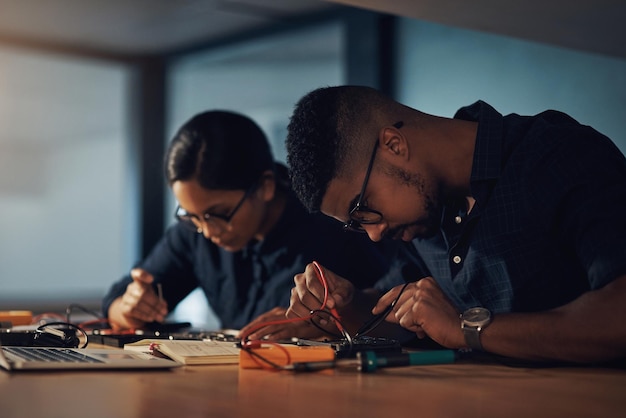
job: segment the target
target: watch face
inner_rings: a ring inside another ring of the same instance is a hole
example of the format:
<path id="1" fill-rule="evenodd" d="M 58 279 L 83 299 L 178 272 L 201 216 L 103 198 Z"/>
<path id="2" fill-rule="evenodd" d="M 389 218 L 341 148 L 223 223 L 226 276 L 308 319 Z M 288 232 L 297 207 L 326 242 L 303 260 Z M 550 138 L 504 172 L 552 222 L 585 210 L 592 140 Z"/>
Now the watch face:
<path id="1" fill-rule="evenodd" d="M 472 308 L 466 310 L 463 314 L 463 320 L 467 325 L 474 326 L 479 326 L 483 325 L 490 320 L 491 315 L 490 311 L 484 308 L 480 307 Z"/>

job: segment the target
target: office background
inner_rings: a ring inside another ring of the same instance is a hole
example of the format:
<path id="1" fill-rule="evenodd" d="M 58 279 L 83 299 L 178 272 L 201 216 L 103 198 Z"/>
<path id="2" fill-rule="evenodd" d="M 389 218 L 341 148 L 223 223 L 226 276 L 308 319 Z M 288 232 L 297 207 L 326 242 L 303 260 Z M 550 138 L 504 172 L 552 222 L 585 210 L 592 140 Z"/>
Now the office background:
<path id="1" fill-rule="evenodd" d="M 256 119 L 270 139 L 276 159 L 285 161 L 284 138 L 291 109 L 300 96 L 319 86 L 343 84 L 365 84 L 380 88 L 412 107 L 443 116 L 452 116 L 458 108 L 482 98 L 503 113 L 536 113 L 549 108 L 562 110 L 611 137 L 622 151 L 626 153 L 626 51 L 563 46 L 557 43 L 493 33 L 419 19 L 406 12 L 403 16 L 326 4 L 272 24 L 265 23 L 210 40 L 148 53 L 112 52 L 103 48 L 73 48 L 50 42 L 26 42 L 18 37 L 4 36 L 0 17 L 0 246 L 0 309 L 62 310 L 72 302 L 96 308 L 106 289 L 146 253 L 173 219 L 174 202 L 162 178 L 162 153 L 168 141 L 183 122 L 201 110 L 217 108 L 239 111 Z M 179 319 L 192 319 L 199 325 L 216 325 L 199 294 L 177 312 Z M 626 39 L 616 40 L 622 49 Z"/>

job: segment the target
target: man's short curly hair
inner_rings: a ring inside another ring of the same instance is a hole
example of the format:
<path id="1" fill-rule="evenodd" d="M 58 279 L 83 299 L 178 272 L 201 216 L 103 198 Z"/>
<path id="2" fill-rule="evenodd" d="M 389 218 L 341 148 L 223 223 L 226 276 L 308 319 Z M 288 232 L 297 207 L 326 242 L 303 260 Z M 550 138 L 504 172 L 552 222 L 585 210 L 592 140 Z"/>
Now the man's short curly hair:
<path id="1" fill-rule="evenodd" d="M 375 89 L 362 86 L 340 86 L 319 88 L 309 93 L 299 100 L 290 119 L 286 141 L 287 157 L 293 189 L 308 211 L 319 211 L 323 197 L 331 180 L 347 173 L 371 152 L 374 139 L 374 130 L 385 115 L 385 107 L 392 102 Z M 368 146 L 363 145 L 366 138 Z"/>
<path id="2" fill-rule="evenodd" d="M 330 180 L 334 177 L 336 164 L 336 155 L 339 144 L 337 125 L 339 98 L 338 91 L 327 88 L 316 90 L 306 95 L 297 104 L 289 122 L 286 142 L 287 158 L 293 189 L 306 208 L 310 211 L 318 211 L 324 194 Z"/>

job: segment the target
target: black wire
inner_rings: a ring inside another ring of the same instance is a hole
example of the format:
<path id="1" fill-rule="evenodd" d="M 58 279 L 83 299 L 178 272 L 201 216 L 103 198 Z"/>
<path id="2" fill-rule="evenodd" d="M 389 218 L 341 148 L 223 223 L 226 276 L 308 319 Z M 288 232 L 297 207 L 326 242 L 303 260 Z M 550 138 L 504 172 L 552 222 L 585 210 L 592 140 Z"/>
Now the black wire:
<path id="1" fill-rule="evenodd" d="M 64 322 L 58 321 L 60 322 L 52 322 L 41 325 L 35 330 L 40 331 L 44 331 L 46 327 L 58 326 L 62 326 L 71 328 L 80 332 L 83 336 L 85 340 L 84 344 L 79 348 L 86 348 L 88 344 L 88 335 L 82 328 L 77 325 L 68 322 Z M 65 339 L 64 342 L 68 342 Z M 75 345 L 78 346 L 78 343 Z"/>
<path id="2" fill-rule="evenodd" d="M 347 351 L 351 353 L 354 347 L 353 337 L 349 333 L 339 318 L 329 311 L 321 309 L 310 310 L 311 319 L 310 317 L 309 322 L 325 334 L 338 338 L 343 338 L 348 346 Z M 385 310 L 364 323 L 355 334 L 354 338 L 365 335 L 380 325 L 397 303 L 402 294 L 410 282 L 406 282 L 401 289 L 399 293 L 389 306 L 386 307 Z M 341 335 L 331 332 L 315 322 L 312 317 L 316 314 L 323 314 L 330 316 L 335 323 L 335 327 L 341 332 Z M 241 349 L 277 370 L 285 370 L 285 367 L 275 363 L 249 348 L 245 346 L 243 340 L 239 345 Z"/>
<path id="3" fill-rule="evenodd" d="M 308 321 L 317 328 L 326 334 L 332 336 L 336 338 L 344 338 L 350 341 L 353 339 L 346 330 L 345 326 L 341 323 L 340 319 L 335 316 L 329 311 L 320 309 L 309 311 L 312 318 Z M 319 315 L 324 314 L 329 316 L 335 322 L 339 324 L 339 326 L 335 325 L 342 334 L 337 334 L 330 331 L 318 324 L 313 320 L 313 315 Z"/>
<path id="4" fill-rule="evenodd" d="M 372 331 L 382 323 L 383 321 L 392 310 L 396 304 L 409 283 L 408 282 L 404 284 L 396 298 L 393 300 L 391 304 L 386 307 L 383 311 L 366 322 L 358 329 L 354 336 L 356 338 L 360 336 L 364 335 Z"/>
<path id="5" fill-rule="evenodd" d="M 284 366 L 282 366 L 273 362 L 265 357 L 259 354 L 252 349 L 242 346 L 241 345 L 241 349 L 245 351 L 252 356 L 256 357 L 257 358 L 261 361 L 265 363 L 278 370 L 285 370 Z"/>
<path id="6" fill-rule="evenodd" d="M 66 309 L 66 319 L 68 323 L 71 323 L 70 317 L 73 310 L 73 309 L 77 309 L 83 311 L 83 312 L 93 316 L 98 319 L 105 319 L 102 315 L 83 306 L 79 304 L 70 304 Z"/>

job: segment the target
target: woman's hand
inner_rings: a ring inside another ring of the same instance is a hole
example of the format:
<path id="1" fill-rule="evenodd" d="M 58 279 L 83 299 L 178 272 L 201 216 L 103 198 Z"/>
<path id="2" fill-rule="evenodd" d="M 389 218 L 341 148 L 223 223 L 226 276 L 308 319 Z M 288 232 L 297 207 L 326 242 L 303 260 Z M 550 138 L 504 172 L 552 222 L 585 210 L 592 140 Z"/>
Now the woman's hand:
<path id="1" fill-rule="evenodd" d="M 113 328 L 141 328 L 147 323 L 156 321 L 163 322 L 168 312 L 167 303 L 158 296 L 155 292 L 152 285 L 154 278 L 150 273 L 142 269 L 133 269 L 130 274 L 133 282 L 128 285 L 124 294 L 113 302 L 109 310 L 109 317 Z"/>

